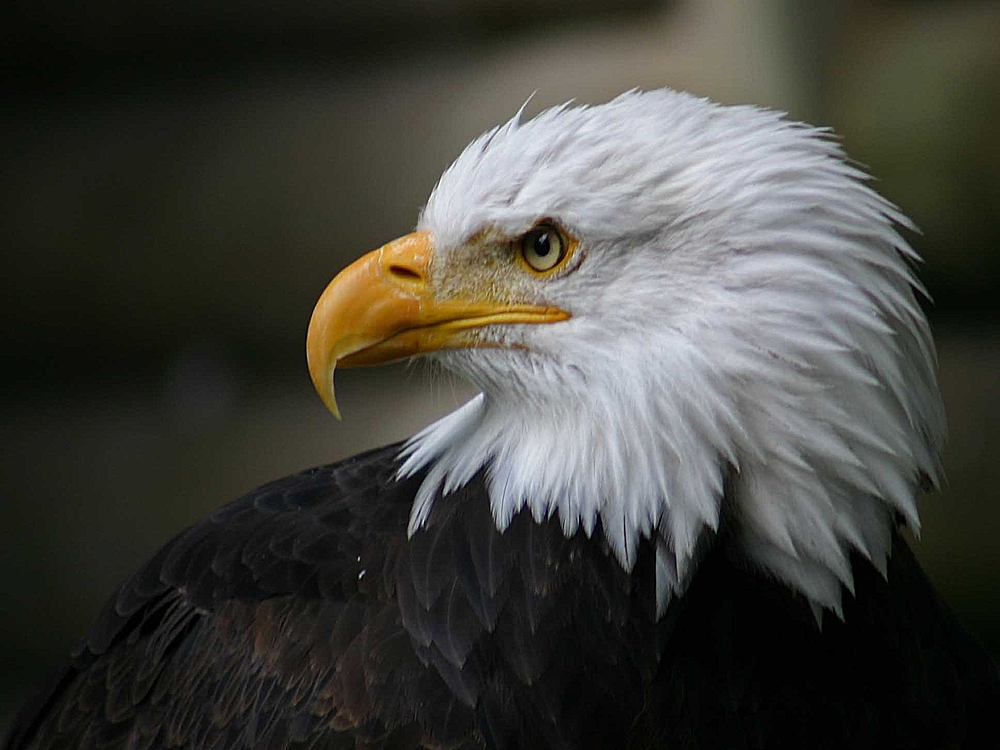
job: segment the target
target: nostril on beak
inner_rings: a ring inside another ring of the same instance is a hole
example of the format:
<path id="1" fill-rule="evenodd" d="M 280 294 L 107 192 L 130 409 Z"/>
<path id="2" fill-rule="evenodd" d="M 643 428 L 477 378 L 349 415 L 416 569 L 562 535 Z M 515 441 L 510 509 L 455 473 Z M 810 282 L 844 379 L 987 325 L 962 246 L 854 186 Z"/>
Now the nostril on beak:
<path id="1" fill-rule="evenodd" d="M 388 268 L 389 273 L 398 280 L 405 281 L 418 281 L 422 280 L 421 275 L 416 271 L 406 266 L 395 264 L 391 264 Z"/>

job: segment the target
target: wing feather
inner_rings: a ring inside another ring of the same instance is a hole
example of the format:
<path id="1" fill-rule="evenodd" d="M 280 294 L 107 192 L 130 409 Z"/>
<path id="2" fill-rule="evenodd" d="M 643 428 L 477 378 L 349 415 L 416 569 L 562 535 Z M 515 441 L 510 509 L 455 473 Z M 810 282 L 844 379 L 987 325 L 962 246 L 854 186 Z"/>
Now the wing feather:
<path id="1" fill-rule="evenodd" d="M 845 618 L 817 629 L 808 603 L 729 554 L 725 525 L 706 550 L 689 590 L 657 618 L 655 542 L 641 541 L 632 573 L 624 572 L 601 534 L 565 536 L 558 517 L 535 521 L 528 512 L 517 514 L 502 534 L 494 524 L 483 473 L 434 503 L 422 529 L 407 537 L 408 515 L 422 475 L 396 481 L 398 445 L 273 482 L 213 514 L 173 539 L 115 593 L 65 668 L 16 720 L 4 749 L 46 748 L 344 750 L 654 747 L 686 746 L 694 737 L 708 746 L 807 746 L 821 737 L 804 728 L 839 726 L 854 745 L 958 746 L 978 722 L 987 727 L 1000 692 L 996 665 L 952 622 L 902 541 L 894 538 L 886 579 L 867 559 L 852 557 L 857 596 L 845 598 Z"/>

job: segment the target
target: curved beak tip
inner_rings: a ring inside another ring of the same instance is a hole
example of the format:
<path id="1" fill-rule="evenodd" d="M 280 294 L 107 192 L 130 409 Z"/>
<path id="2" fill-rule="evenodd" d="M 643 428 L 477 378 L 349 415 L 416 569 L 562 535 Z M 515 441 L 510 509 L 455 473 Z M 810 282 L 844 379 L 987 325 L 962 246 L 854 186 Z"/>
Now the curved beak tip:
<path id="1" fill-rule="evenodd" d="M 326 407 L 338 420 L 342 419 L 336 400 L 335 393 L 334 375 L 336 367 L 336 360 L 330 362 L 317 351 L 310 336 L 307 342 L 307 364 L 314 388 Z"/>
<path id="2" fill-rule="evenodd" d="M 325 405 L 329 411 L 338 421 L 342 421 L 342 416 L 339 410 L 335 397 L 331 373 L 331 381 L 330 386 L 326 393 L 320 394 Z"/>

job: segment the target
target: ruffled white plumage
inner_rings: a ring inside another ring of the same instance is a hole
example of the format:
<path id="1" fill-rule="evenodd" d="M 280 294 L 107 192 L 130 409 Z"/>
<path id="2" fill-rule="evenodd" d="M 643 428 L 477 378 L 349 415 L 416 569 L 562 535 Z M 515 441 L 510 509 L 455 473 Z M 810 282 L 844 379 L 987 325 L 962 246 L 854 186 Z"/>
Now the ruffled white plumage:
<path id="1" fill-rule="evenodd" d="M 756 108 L 724 106 L 668 90 L 626 94 L 601 107 L 555 108 L 523 123 L 518 116 L 473 142 L 443 175 L 421 216 L 419 227 L 433 231 L 442 274 L 467 251 L 467 240 L 485 229 L 515 236 L 543 217 L 558 221 L 580 240 L 578 267 L 524 293 L 570 311 L 572 319 L 556 325 L 514 326 L 491 333 L 497 342 L 514 348 L 458 350 L 437 355 L 443 365 L 473 380 L 483 393 L 410 440 L 400 474 L 428 470 L 411 515 L 411 533 L 423 524 L 436 497 L 463 485 L 485 466 L 494 517 L 501 530 L 525 507 L 539 519 L 557 514 L 566 533 L 593 532 L 598 521 L 623 567 L 632 568 L 640 536 L 656 539 L 660 607 L 683 592 L 695 566 L 700 539 L 725 523 L 749 559 L 802 592 L 817 606 L 840 612 L 841 587 L 853 588 L 849 552 L 856 549 L 884 570 L 896 516 L 917 529 L 916 487 L 922 478 L 937 484 L 945 429 L 933 343 L 913 291 L 920 290 L 909 263 L 917 257 L 895 228 L 908 220 L 870 188 L 827 133 Z"/>

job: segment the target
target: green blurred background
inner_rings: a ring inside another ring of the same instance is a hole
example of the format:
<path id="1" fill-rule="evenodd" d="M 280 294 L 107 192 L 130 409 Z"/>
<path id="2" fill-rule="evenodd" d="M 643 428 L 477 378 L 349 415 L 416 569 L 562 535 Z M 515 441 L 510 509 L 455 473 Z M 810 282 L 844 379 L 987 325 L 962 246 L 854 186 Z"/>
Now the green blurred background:
<path id="1" fill-rule="evenodd" d="M 431 379 L 419 366 L 344 372 L 337 380 L 345 422 L 335 423 L 312 392 L 304 365 L 303 338 L 313 302 L 335 272 L 357 255 L 409 230 L 442 168 L 479 132 L 509 116 L 535 91 L 529 112 L 567 99 L 599 103 L 630 87 L 674 86 L 727 102 L 761 103 L 837 130 L 850 154 L 878 175 L 878 187 L 921 225 L 912 242 L 924 256 L 951 430 L 945 461 L 950 484 L 923 502 L 924 532 L 915 550 L 960 617 L 995 653 L 1000 652 L 1000 551 L 997 539 L 1000 472 L 1000 301 L 1000 41 L 1000 2 L 632 0 L 615 4 L 566 0 L 396 0 L 368 2 L 189 0 L 133 6 L 104 0 L 81 4 L 40 0 L 11 7 L 2 21 L 2 238 L 4 257 L 2 405 L 0 419 L 3 491 L 0 515 L 0 734 L 12 710 L 84 632 L 109 592 L 169 536 L 218 505 L 269 479 L 405 436 L 469 396 L 465 385 Z"/>

